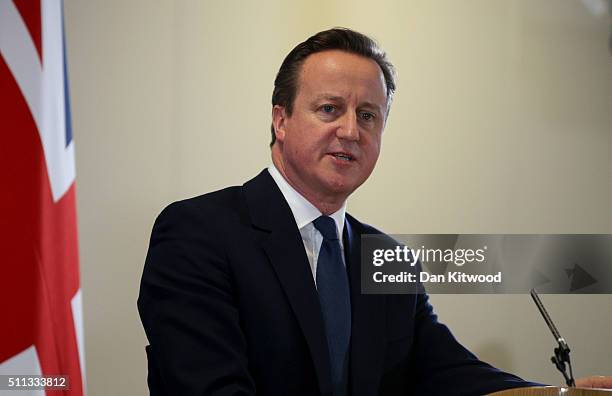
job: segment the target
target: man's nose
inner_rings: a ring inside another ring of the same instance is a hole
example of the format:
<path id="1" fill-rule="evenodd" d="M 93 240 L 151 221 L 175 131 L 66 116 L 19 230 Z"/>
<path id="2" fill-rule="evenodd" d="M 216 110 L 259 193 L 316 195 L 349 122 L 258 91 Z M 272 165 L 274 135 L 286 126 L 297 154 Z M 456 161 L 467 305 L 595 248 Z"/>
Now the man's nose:
<path id="1" fill-rule="evenodd" d="M 353 141 L 359 141 L 359 132 L 357 116 L 356 112 L 347 111 L 340 120 L 340 124 L 336 132 L 337 137 L 343 139 Z"/>

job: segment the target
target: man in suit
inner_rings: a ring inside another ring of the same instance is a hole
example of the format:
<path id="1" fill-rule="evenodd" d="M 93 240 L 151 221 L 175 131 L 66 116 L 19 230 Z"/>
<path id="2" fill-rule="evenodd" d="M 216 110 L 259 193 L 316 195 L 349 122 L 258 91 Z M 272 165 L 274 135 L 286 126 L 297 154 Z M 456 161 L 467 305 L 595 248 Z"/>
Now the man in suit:
<path id="1" fill-rule="evenodd" d="M 148 339 L 149 384 L 151 395 L 410 395 L 476 395 L 532 384 L 483 363 L 456 341 L 446 326 L 438 322 L 425 294 L 403 295 L 361 295 L 360 290 L 360 235 L 381 233 L 345 213 L 347 197 L 369 177 L 378 158 L 382 135 L 395 87 L 393 69 L 383 53 L 370 38 L 348 29 L 334 29 L 318 33 L 293 49 L 285 59 L 276 78 L 273 96 L 272 165 L 241 186 L 236 186 L 172 204 L 161 213 L 154 226 L 137 304 Z"/>

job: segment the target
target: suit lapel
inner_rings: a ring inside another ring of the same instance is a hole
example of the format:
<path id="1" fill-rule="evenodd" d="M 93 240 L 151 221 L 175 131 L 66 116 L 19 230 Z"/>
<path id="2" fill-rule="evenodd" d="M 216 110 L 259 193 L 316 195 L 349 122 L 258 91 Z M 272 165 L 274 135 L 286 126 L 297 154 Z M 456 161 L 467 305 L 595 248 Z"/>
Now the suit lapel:
<path id="1" fill-rule="evenodd" d="M 352 325 L 350 382 L 353 396 L 377 394 L 380 382 L 381 372 L 384 363 L 385 343 L 385 327 L 386 323 L 385 308 L 385 295 L 361 295 L 361 237 L 359 233 L 351 223 L 358 226 L 358 222 L 348 214 L 345 223 L 345 231 L 343 236 L 351 289 Z"/>
<path id="2" fill-rule="evenodd" d="M 268 232 L 267 236 L 262 239 L 261 245 L 268 257 L 276 273 L 304 335 L 312 357 L 322 395 L 331 394 L 331 379 L 328 349 L 318 296 L 313 280 L 309 262 L 305 252 L 303 243 L 292 213 L 280 190 L 268 172 L 264 170 L 257 177 L 244 184 L 244 191 L 252 222 L 255 227 Z"/>

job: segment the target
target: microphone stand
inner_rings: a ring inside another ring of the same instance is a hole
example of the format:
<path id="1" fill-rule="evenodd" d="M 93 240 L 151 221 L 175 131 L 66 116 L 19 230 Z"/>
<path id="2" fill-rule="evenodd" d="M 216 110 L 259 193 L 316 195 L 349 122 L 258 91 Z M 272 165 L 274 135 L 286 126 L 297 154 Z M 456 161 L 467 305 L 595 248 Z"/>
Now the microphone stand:
<path id="1" fill-rule="evenodd" d="M 532 298 L 552 333 L 559 346 L 554 349 L 554 356 L 550 358 L 552 362 L 563 375 L 567 385 L 571 387 L 575 387 L 575 382 L 573 376 L 572 367 L 570 359 L 570 350 L 566 342 L 557 329 L 542 303 L 535 289 L 531 289 L 530 293 Z M 569 376 L 566 370 L 566 362 L 569 367 Z"/>

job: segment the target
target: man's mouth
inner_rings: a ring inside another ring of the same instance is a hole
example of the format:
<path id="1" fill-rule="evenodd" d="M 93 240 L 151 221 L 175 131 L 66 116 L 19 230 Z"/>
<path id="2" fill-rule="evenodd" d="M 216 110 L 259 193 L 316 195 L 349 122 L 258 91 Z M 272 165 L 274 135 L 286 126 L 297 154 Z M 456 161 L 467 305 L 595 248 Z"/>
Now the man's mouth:
<path id="1" fill-rule="evenodd" d="M 354 157 L 348 153 L 342 152 L 335 152 L 329 154 L 331 155 L 337 159 L 340 160 L 349 162 L 354 160 Z"/>

